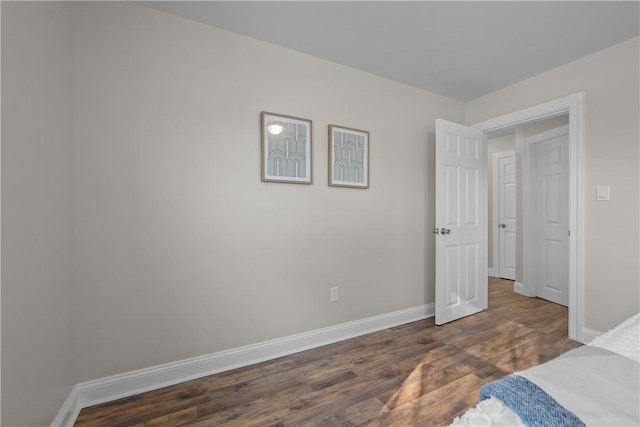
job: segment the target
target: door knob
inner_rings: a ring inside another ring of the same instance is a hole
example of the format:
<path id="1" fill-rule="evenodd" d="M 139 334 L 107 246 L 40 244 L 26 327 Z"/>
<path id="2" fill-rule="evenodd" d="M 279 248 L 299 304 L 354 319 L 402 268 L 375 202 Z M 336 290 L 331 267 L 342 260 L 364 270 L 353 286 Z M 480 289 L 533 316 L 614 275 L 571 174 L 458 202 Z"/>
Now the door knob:
<path id="1" fill-rule="evenodd" d="M 501 228 L 506 228 L 506 224 L 498 224 L 498 227 Z"/>
<path id="2" fill-rule="evenodd" d="M 443 235 L 447 235 L 450 234 L 451 230 L 443 227 L 443 228 L 440 229 L 440 233 Z"/>

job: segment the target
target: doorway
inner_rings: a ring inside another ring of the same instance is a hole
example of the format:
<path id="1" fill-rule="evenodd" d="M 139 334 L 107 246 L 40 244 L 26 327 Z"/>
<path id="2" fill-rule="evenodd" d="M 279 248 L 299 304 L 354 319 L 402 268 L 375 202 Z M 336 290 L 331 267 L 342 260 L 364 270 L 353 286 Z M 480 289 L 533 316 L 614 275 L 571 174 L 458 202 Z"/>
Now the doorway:
<path id="1" fill-rule="evenodd" d="M 584 93 L 578 93 L 470 126 L 466 126 L 440 119 L 436 119 L 436 223 L 433 231 L 436 236 L 436 267 L 435 312 L 436 324 L 440 324 L 487 309 L 487 226 L 486 149 L 487 133 L 499 132 L 568 114 L 568 157 L 569 161 L 568 186 L 568 246 L 569 338 L 583 343 L 584 325 L 584 152 Z M 458 185 L 461 171 L 465 173 L 466 184 L 462 188 Z M 462 218 L 465 224 L 474 227 L 459 227 L 454 230 L 448 225 L 459 226 Z M 449 153 L 452 161 L 448 163 L 446 155 L 442 159 L 440 153 Z M 469 160 L 469 165 L 455 163 L 459 160 Z M 468 243 L 454 245 L 468 238 Z M 459 189 L 482 189 L 474 192 Z M 440 223 L 448 226 L 438 229 Z M 457 213 L 466 213 L 464 218 Z M 440 186 L 447 191 L 439 191 Z M 469 198 L 469 194 L 479 196 Z"/>
<path id="2" fill-rule="evenodd" d="M 568 236 L 568 286 L 569 338 L 583 343 L 584 315 L 584 202 L 584 93 L 579 93 L 572 95 L 472 125 L 482 130 L 487 134 L 493 132 L 502 132 L 514 127 L 564 115 L 568 115 L 568 157 L 569 161 L 568 170 L 568 223 L 569 229 Z"/>
<path id="3" fill-rule="evenodd" d="M 543 298 L 567 306 L 568 302 L 568 181 L 568 114 L 516 126 L 508 134 L 495 137 L 490 133 L 487 145 L 488 157 L 493 165 L 488 171 L 489 184 L 489 276 L 515 280 L 514 291 L 525 296 Z M 553 158 L 562 162 L 551 164 Z M 547 182 L 536 183 L 538 178 Z M 508 149 L 514 151 L 498 151 Z"/>
<path id="4" fill-rule="evenodd" d="M 516 187 L 517 183 L 516 179 L 515 134 L 512 133 L 503 137 L 490 139 L 487 144 L 489 164 L 488 173 L 488 206 L 489 210 L 488 239 L 489 266 L 488 271 L 490 277 L 498 277 L 511 280 L 516 280 L 517 210 L 517 204 L 516 200 L 518 192 Z M 499 151 L 507 148 L 509 151 Z"/>

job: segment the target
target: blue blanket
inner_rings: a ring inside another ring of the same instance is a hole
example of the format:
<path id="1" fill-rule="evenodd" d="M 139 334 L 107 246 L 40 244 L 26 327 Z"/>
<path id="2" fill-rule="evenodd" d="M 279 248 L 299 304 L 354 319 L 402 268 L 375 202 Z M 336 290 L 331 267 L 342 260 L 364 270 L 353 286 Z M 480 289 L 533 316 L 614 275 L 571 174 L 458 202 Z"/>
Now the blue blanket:
<path id="1" fill-rule="evenodd" d="M 519 416 L 527 427 L 549 427 L 553 426 L 572 427 L 586 427 L 584 423 L 574 414 L 563 407 L 548 394 L 534 383 L 519 375 L 513 374 L 483 386 L 480 391 L 480 401 L 493 397 L 499 399 L 511 410 Z"/>

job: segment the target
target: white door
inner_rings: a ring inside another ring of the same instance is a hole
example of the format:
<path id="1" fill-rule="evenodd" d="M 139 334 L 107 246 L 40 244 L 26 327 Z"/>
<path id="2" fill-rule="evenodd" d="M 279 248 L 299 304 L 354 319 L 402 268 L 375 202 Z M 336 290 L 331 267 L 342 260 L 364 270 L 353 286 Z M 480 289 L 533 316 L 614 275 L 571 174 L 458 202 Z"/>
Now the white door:
<path id="1" fill-rule="evenodd" d="M 512 280 L 516 279 L 516 169 L 515 154 L 502 157 L 498 159 L 498 218 L 499 250 L 499 262 L 500 268 L 499 273 L 500 277 Z"/>
<path id="2" fill-rule="evenodd" d="M 436 221 L 434 230 L 436 246 L 435 324 L 439 325 L 487 309 L 487 226 L 486 155 L 484 134 L 481 130 L 438 119 L 436 123 Z"/>
<path id="3" fill-rule="evenodd" d="M 531 153 L 536 165 L 532 165 L 533 179 L 531 183 L 535 190 L 532 199 L 533 216 L 532 225 L 532 248 L 536 267 L 533 275 L 538 297 L 566 306 L 569 301 L 568 289 L 569 269 L 569 227 L 568 222 L 569 194 L 568 173 L 569 157 L 567 126 L 563 127 L 531 137 Z"/>

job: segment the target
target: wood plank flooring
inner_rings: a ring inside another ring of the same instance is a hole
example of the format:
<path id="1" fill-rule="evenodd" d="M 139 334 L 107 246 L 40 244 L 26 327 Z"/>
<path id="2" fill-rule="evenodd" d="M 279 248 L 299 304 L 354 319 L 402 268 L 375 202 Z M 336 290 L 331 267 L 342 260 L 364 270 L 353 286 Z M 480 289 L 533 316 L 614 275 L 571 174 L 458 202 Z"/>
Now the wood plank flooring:
<path id="1" fill-rule="evenodd" d="M 489 278 L 489 310 L 439 327 L 435 326 L 432 318 L 408 324 L 255 365 L 191 381 L 82 410 L 75 425 L 79 427 L 98 426 L 269 426 L 288 427 L 311 426 L 444 426 L 477 402 L 479 389 L 483 384 L 513 372 L 542 363 L 580 345 L 567 338 L 567 308 L 536 298 L 527 298 L 513 293 L 513 281 Z"/>

